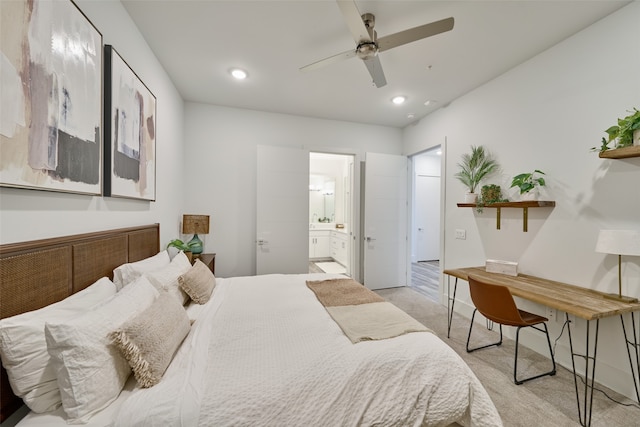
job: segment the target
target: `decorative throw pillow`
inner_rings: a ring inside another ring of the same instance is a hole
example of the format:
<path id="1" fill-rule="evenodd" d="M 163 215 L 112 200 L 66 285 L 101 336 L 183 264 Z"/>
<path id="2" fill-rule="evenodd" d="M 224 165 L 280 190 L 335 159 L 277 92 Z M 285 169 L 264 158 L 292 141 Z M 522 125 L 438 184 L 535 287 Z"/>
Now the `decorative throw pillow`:
<path id="1" fill-rule="evenodd" d="M 152 304 L 159 294 L 145 277 L 140 277 L 133 283 L 125 287 L 103 304 L 96 307 L 92 310 L 65 322 L 56 323 L 48 322 L 44 325 L 48 351 L 54 366 L 60 391 L 63 408 L 68 418 L 68 423 L 85 423 L 96 412 L 106 407 L 117 398 L 131 372 L 129 365 L 108 337 L 109 333 L 118 328 L 129 319 L 143 311 Z"/>
<path id="2" fill-rule="evenodd" d="M 151 387 L 159 382 L 185 337 L 189 333 L 191 324 L 184 308 L 169 292 L 163 291 L 151 306 L 113 332 L 109 336 L 129 363 L 136 379 L 142 387 Z"/>
<path id="3" fill-rule="evenodd" d="M 204 304 L 209 300 L 215 285 L 215 276 L 211 271 L 204 263 L 197 259 L 192 267 L 185 274 L 181 275 L 178 279 L 181 288 L 190 296 L 192 300 L 198 304 Z"/>
<path id="4" fill-rule="evenodd" d="M 133 263 L 124 264 L 114 269 L 114 277 L 113 281 L 119 291 L 125 286 L 134 281 L 145 273 L 153 271 L 167 266 L 171 261 L 168 252 L 164 250 L 153 256 Z"/>
<path id="5" fill-rule="evenodd" d="M 6 369 L 11 386 L 15 395 L 22 398 L 25 403 L 32 411 L 39 413 L 51 411 L 60 406 L 61 400 L 55 369 L 48 353 L 44 330 L 46 321 L 53 322 L 64 322 L 90 310 L 95 306 L 104 302 L 116 294 L 116 286 L 105 276 L 93 284 L 61 301 L 40 309 L 0 320 L 0 355 L 3 365 Z"/>
<path id="6" fill-rule="evenodd" d="M 187 256 L 182 251 L 173 258 L 169 265 L 153 271 L 144 274 L 149 279 L 150 283 L 154 285 L 159 292 L 168 291 L 182 305 L 187 304 L 189 297 L 180 287 L 178 281 L 178 277 L 188 271 L 192 266 Z"/>

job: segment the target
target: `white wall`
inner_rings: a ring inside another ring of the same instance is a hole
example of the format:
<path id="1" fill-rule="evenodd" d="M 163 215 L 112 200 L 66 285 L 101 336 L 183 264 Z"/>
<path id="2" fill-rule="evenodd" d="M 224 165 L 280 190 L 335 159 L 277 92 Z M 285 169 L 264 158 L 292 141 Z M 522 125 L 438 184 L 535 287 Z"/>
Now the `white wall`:
<path id="1" fill-rule="evenodd" d="M 325 120 L 192 103 L 185 103 L 185 203 L 193 213 L 209 214 L 211 218 L 210 234 L 204 238 L 206 252 L 216 252 L 216 274 L 222 277 L 256 274 L 255 252 L 256 224 L 256 161 L 257 145 L 302 147 L 311 151 L 317 151 L 356 155 L 356 163 L 363 161 L 365 151 L 400 155 L 402 148 L 400 129 L 335 121 Z"/>
<path id="2" fill-rule="evenodd" d="M 119 1 L 103 1 L 77 0 L 77 4 L 103 36 L 103 44 L 112 44 L 154 94 L 157 100 L 157 152 L 156 202 L 150 202 L 113 198 L 8 188 L 0 188 L 0 244 L 153 223 L 161 223 L 161 245 L 165 244 L 174 236 L 181 218 L 183 197 L 183 101 L 171 81 Z"/>
<path id="3" fill-rule="evenodd" d="M 594 252 L 599 229 L 640 229 L 640 158 L 621 160 L 604 160 L 588 149 L 598 145 L 605 130 L 634 107 L 640 107 L 640 50 L 631 47 L 640 37 L 640 2 L 635 2 L 432 114 L 419 123 L 404 130 L 404 152 L 409 155 L 425 149 L 424 141 L 447 141 L 446 166 L 443 176 L 446 181 L 445 268 L 483 265 L 487 258 L 518 261 L 520 272 L 607 292 L 617 292 L 617 257 Z M 460 156 L 473 145 L 483 145 L 495 155 L 502 167 L 501 173 L 486 183 L 501 184 L 504 193 L 513 201 L 517 194 L 508 188 L 512 176 L 538 168 L 545 172 L 548 185 L 544 199 L 556 201 L 556 208 L 529 209 L 529 232 L 522 232 L 522 210 L 502 209 L 502 230 L 496 230 L 496 211 L 485 208 L 481 215 L 469 208 L 457 208 L 456 203 L 463 200 L 464 186 L 454 178 Z M 597 376 L 598 380 L 630 396 L 634 395 L 618 317 L 601 320 Z M 640 297 L 640 257 L 625 257 L 623 293 Z M 569 366 L 567 333 L 558 343 L 561 362 Z M 466 286 L 462 286 L 460 310 L 470 315 Z M 580 343 L 584 335 L 584 321 L 578 321 L 575 335 Z M 524 308 L 544 315 L 543 308 L 531 303 L 522 302 Z M 454 240 L 454 229 L 466 229 L 467 240 Z M 560 332 L 560 323 L 552 322 L 552 336 L 557 337 Z M 536 341 L 539 349 L 543 341 Z"/>

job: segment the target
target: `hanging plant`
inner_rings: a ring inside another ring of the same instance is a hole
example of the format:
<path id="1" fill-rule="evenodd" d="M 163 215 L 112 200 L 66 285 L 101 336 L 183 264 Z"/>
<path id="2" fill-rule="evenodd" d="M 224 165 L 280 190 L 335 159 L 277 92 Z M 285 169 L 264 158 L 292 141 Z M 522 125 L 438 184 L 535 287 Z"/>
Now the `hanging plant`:
<path id="1" fill-rule="evenodd" d="M 592 151 L 602 152 L 611 149 L 623 148 L 634 144 L 634 132 L 640 131 L 640 110 L 634 107 L 633 111 L 629 111 L 631 114 L 621 119 L 619 118 L 616 125 L 609 127 L 605 132 L 608 136 L 602 139 L 600 147 L 592 147 Z M 614 142 L 613 146 L 609 145 Z"/>

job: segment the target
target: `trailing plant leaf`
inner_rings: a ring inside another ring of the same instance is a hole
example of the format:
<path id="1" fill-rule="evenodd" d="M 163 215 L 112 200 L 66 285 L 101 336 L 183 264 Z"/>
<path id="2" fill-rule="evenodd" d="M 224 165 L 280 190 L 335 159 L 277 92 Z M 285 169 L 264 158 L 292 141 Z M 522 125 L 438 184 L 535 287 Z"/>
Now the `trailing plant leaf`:
<path id="1" fill-rule="evenodd" d="M 606 151 L 610 148 L 609 145 L 610 142 L 608 141 L 603 137 L 601 142 L 601 146 L 599 147 L 593 147 L 592 146 L 591 151 L 595 151 L 602 152 Z"/>

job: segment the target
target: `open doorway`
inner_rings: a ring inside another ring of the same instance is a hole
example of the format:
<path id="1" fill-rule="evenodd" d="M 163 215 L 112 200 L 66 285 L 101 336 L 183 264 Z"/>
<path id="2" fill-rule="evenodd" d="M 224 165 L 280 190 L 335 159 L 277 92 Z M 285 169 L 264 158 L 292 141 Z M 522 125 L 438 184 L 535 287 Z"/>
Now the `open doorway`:
<path id="1" fill-rule="evenodd" d="M 350 276 L 354 265 L 353 252 L 353 195 L 354 155 L 311 152 L 309 158 L 309 273 L 341 273 Z"/>
<path id="2" fill-rule="evenodd" d="M 412 157 L 413 198 L 411 220 L 411 287 L 434 301 L 439 302 L 440 260 L 440 243 L 441 159 L 441 146 L 438 145 L 424 152 L 417 154 Z"/>

